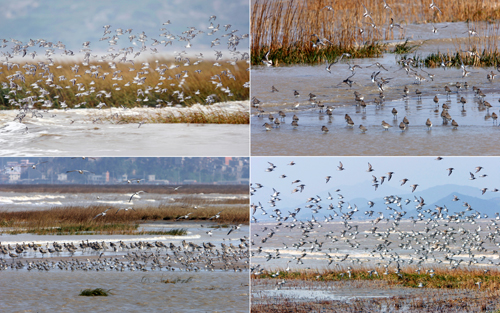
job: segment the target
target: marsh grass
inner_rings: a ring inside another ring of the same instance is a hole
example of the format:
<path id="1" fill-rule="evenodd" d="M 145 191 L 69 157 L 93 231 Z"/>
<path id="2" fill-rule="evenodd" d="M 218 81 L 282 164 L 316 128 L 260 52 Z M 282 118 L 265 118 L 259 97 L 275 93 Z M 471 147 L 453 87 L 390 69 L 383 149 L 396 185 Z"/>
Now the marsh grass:
<path id="1" fill-rule="evenodd" d="M 219 61 L 220 67 L 214 65 L 213 61 L 205 60 L 197 66 L 183 66 L 183 62 L 177 62 L 173 59 L 162 57 L 158 57 L 158 65 L 163 64 L 168 66 L 179 65 L 179 67 L 167 70 L 162 79 L 160 74 L 155 70 L 157 64 L 151 60 L 151 67 L 148 74 L 140 75 L 147 77 L 143 85 L 132 84 L 134 78 L 141 69 L 140 63 L 132 66 L 116 62 L 116 69 L 111 69 L 107 63 L 90 62 L 90 65 L 101 65 L 100 76 L 105 72 L 112 73 L 116 71 L 121 71 L 118 76 L 122 76 L 123 80 L 113 80 L 111 74 L 104 79 L 92 77 L 84 72 L 90 68 L 81 64 L 81 59 L 76 57 L 74 61 L 55 61 L 50 70 L 54 75 L 54 87 L 50 87 L 44 81 L 37 84 L 50 93 L 40 99 L 53 101 L 53 108 L 61 108 L 61 102 L 65 101 L 70 108 L 79 103 L 86 102 L 79 108 L 94 108 L 101 102 L 106 103 L 107 107 L 154 107 L 158 104 L 165 106 L 167 102 L 171 102 L 175 105 L 189 106 L 196 103 L 204 104 L 207 96 L 214 94 L 220 102 L 249 100 L 249 89 L 243 86 L 249 79 L 248 64 L 244 61 L 239 61 L 234 65 L 229 64 L 225 61 Z M 10 105 L 6 95 L 18 102 L 27 96 L 34 96 L 38 97 L 41 93 L 39 88 L 35 88 L 31 85 L 41 78 L 37 75 L 25 75 L 25 83 L 18 80 L 13 81 L 20 86 L 15 94 L 9 93 L 9 89 L 0 88 L 0 109 L 17 109 L 17 107 Z M 95 92 L 82 96 L 76 96 L 80 93 L 69 79 L 76 78 L 76 83 L 82 83 L 88 91 L 91 87 L 95 87 Z M 138 101 L 138 89 L 144 90 L 149 87 L 152 89 L 146 94 L 149 101 Z M 4 66 L 2 75 L 7 76 L 15 74 L 18 68 L 14 67 L 9 70 Z M 233 96 L 216 87 L 213 81 L 221 82 L 225 88 L 229 88 Z M 181 103 L 174 91 L 183 92 L 185 97 L 192 96 Z M 78 75 L 82 77 L 75 77 L 75 73 L 70 68 L 75 64 L 80 64 Z M 111 98 L 106 98 L 101 91 L 111 92 Z M 25 63 L 37 65 L 37 62 L 22 62 L 21 67 Z M 36 103 L 35 107 L 42 110 L 41 103 Z M 67 80 L 59 80 L 59 76 L 64 76 Z M 129 67 L 134 67 L 136 71 L 130 71 Z M 123 86 L 129 81 L 130 86 Z M 175 78 L 179 74 L 183 77 Z M 200 73 L 194 72 L 201 69 Z M 229 77 L 229 72 L 234 78 Z M 216 74 L 221 79 L 215 78 Z M 167 88 L 166 92 L 160 91 Z M 194 93 L 199 90 L 199 95 Z M 58 65 L 63 67 L 58 69 Z M 184 77 L 185 73 L 189 77 Z"/>
<path id="2" fill-rule="evenodd" d="M 441 10 L 442 14 L 435 10 L 431 10 L 428 3 L 420 1 L 403 0 L 399 1 L 387 1 L 393 11 L 384 9 L 381 1 L 363 1 L 325 0 L 309 1 L 305 0 L 289 1 L 275 1 L 255 0 L 252 5 L 251 20 L 251 58 L 252 64 L 260 64 L 265 52 L 270 51 L 270 58 L 278 65 L 282 63 L 321 63 L 327 60 L 332 61 L 343 52 L 351 53 L 356 57 L 371 57 L 378 56 L 388 48 L 378 43 L 382 40 L 402 39 L 406 38 L 405 24 L 416 23 L 432 23 L 466 21 L 471 23 L 481 21 L 492 22 L 500 19 L 500 6 L 496 0 L 479 0 L 435 1 Z M 313 34 L 328 40 L 332 43 L 314 49 L 312 41 L 317 39 Z M 363 3 L 371 13 L 376 29 L 366 24 L 370 20 L 363 17 L 364 10 Z M 389 29 L 390 17 L 403 26 L 403 30 Z M 324 6 L 331 6 L 335 12 L 327 10 Z M 364 33 L 360 33 L 360 29 L 364 29 Z"/>
<path id="3" fill-rule="evenodd" d="M 93 218 L 98 214 L 104 211 L 108 206 L 93 205 L 95 206 L 81 207 L 73 206 L 52 208 L 48 210 L 34 211 L 0 212 L 0 225 L 9 228 L 2 231 L 14 234 L 23 233 L 48 234 L 57 234 L 61 235 L 72 234 L 150 234 L 169 235 L 168 231 L 137 232 L 140 223 L 163 220 L 177 222 L 187 219 L 176 220 L 188 213 L 192 212 L 188 220 L 201 221 L 206 221 L 221 210 L 220 218 L 210 220 L 217 223 L 248 224 L 249 220 L 249 206 L 226 206 L 223 210 L 219 207 L 212 207 L 196 210 L 180 206 L 162 206 L 137 208 L 133 210 L 117 212 L 118 208 L 113 208 L 104 216 Z M 174 230 L 172 235 L 181 235 L 186 230 Z"/>
<path id="4" fill-rule="evenodd" d="M 150 278 L 146 277 L 145 276 L 141 278 L 141 283 L 152 283 L 150 282 L 157 283 L 163 283 L 167 284 L 169 283 L 173 284 L 182 283 L 188 283 L 194 278 L 191 276 L 186 279 L 179 278 L 171 279 L 166 278 L 168 279 L 163 278 L 163 274 L 162 276 L 159 280 L 155 280 L 151 281 Z"/>
<path id="5" fill-rule="evenodd" d="M 193 277 L 189 277 L 186 279 L 177 278 L 172 280 L 168 279 L 161 279 L 160 282 L 163 283 L 170 283 L 174 284 L 181 283 L 187 283 L 191 281 Z"/>
<path id="6" fill-rule="evenodd" d="M 207 109 L 194 111 L 190 110 L 182 111 L 182 109 L 175 112 L 165 112 L 158 108 L 158 112 L 145 113 L 138 115 L 111 114 L 106 112 L 106 110 L 90 115 L 88 119 L 90 121 L 100 118 L 102 122 L 106 121 L 114 124 L 145 123 L 182 123 L 205 124 L 249 124 L 250 115 L 248 111 L 229 112 L 221 109 Z"/>
<path id="7" fill-rule="evenodd" d="M 187 234 L 187 229 L 183 228 L 178 228 L 180 229 L 174 229 L 166 231 L 154 231 L 138 232 L 135 234 L 144 235 L 161 235 L 178 236 L 182 236 Z"/>
<path id="8" fill-rule="evenodd" d="M 404 43 L 398 44 L 396 44 L 394 49 L 392 52 L 392 53 L 397 54 L 406 54 L 410 53 L 420 46 L 421 45 L 415 44 L 412 45 L 409 40 L 410 39 L 406 39 Z"/>
<path id="9" fill-rule="evenodd" d="M 101 288 L 97 288 L 95 289 L 86 289 L 82 290 L 79 296 L 109 296 L 110 292 L 111 289 L 106 290 Z"/>
<path id="10" fill-rule="evenodd" d="M 367 269 L 363 268 L 351 270 L 351 279 L 347 273 L 347 269 L 341 269 L 333 271 L 329 270 L 303 271 L 292 271 L 288 272 L 283 269 L 279 270 L 279 275 L 275 277 L 270 276 L 277 271 L 274 271 L 265 273 L 261 275 L 253 275 L 253 279 L 268 279 L 273 278 L 278 279 L 308 281 L 370 281 L 374 282 L 379 281 L 388 283 L 388 286 L 400 286 L 412 288 L 417 288 L 421 282 L 425 288 L 448 289 L 478 289 L 477 282 L 482 281 L 481 290 L 492 291 L 496 291 L 500 290 L 500 271 L 492 268 L 489 272 L 485 273 L 483 269 L 473 268 L 470 269 L 464 268 L 452 270 L 445 268 L 434 269 L 434 273 L 433 277 L 422 268 L 420 274 L 416 273 L 416 268 L 407 268 L 401 271 L 400 275 L 390 271 L 386 276 L 382 273 L 386 270 L 382 268 L 376 268 L 379 275 L 369 274 Z"/>

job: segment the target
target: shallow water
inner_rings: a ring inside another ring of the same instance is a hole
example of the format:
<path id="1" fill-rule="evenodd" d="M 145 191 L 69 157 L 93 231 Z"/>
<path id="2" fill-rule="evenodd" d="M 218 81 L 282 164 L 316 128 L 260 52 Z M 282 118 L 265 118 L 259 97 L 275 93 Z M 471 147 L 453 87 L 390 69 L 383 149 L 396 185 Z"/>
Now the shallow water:
<path id="1" fill-rule="evenodd" d="M 494 68 L 470 68 L 471 74 L 463 79 L 461 69 L 424 68 L 426 72 L 435 75 L 433 82 L 421 69 L 417 71 L 428 80 L 415 85 L 415 77 L 407 74 L 395 63 L 399 56 L 392 54 L 386 54 L 381 58 L 354 59 L 344 60 L 332 66 L 332 74 L 326 72 L 324 64 L 311 66 L 300 65 L 273 67 L 253 66 L 252 71 L 252 95 L 262 101 L 260 107 L 265 113 L 259 115 L 257 109 L 252 108 L 252 155 L 499 155 L 500 149 L 495 143 L 500 128 L 493 124 L 491 113 L 498 113 L 500 90 L 497 81 L 488 82 L 485 75 Z M 452 33 L 461 31 L 465 24 L 459 23 L 444 29 L 437 39 L 427 41 L 416 53 L 421 56 L 447 47 Z M 370 80 L 370 75 L 378 70 L 384 79 L 392 78 L 389 84 L 385 85 L 385 104 L 379 108 L 374 105 L 374 99 L 379 96 L 378 87 Z M 263 126 L 271 113 L 276 118 L 280 109 L 287 115 L 281 127 L 267 131 Z M 308 101 L 311 92 L 326 106 L 334 107 L 332 119 Z M 450 122 L 444 125 L 440 114 L 444 103 L 450 106 L 449 114 L 460 126 L 454 130 Z M 486 99 L 493 107 L 487 111 L 472 91 L 472 86 L 478 86 L 486 95 Z M 346 62 L 360 65 L 363 69 L 357 69 L 352 79 L 355 83 L 351 88 L 341 82 L 352 74 Z M 367 105 L 366 110 L 359 108 L 354 98 L 354 90 L 362 94 Z M 407 130 L 403 133 L 398 126 L 405 116 L 410 121 Z M 354 128 L 347 127 L 344 117 L 348 113 L 354 122 Z M 455 86 L 457 82 L 469 84 L 469 88 L 457 90 Z M 299 125 L 295 130 L 291 125 L 293 115 L 297 115 Z M 431 37 L 422 30 L 414 32 L 424 39 Z M 403 97 L 404 86 L 408 86 L 410 91 L 407 101 Z M 436 94 L 439 99 L 439 111 L 435 112 L 436 106 L 432 100 Z M 381 125 L 383 120 L 393 127 L 385 132 Z M 443 89 L 447 84 L 453 93 L 448 97 Z M 429 131 L 425 124 L 428 117 L 434 126 Z M 372 66 L 375 62 L 381 63 L 388 71 Z M 423 92 L 420 100 L 415 93 L 416 88 Z M 459 101 L 462 96 L 467 101 L 463 108 Z M 361 124 L 369 130 L 363 134 L 359 128 Z M 398 112 L 396 119 L 391 112 L 394 107 Z M 329 131 L 326 135 L 321 130 L 326 125 Z M 271 86 L 275 86 L 280 92 L 271 92 Z M 300 92 L 300 97 L 294 97 L 293 90 Z M 420 25 L 414 28 L 425 28 Z"/>
<path id="2" fill-rule="evenodd" d="M 249 125 L 213 124 L 190 124 L 182 123 L 160 124 L 143 124 L 139 127 L 137 123 L 127 124 L 114 124 L 104 121 L 92 122 L 97 118 L 111 115 L 117 113 L 127 115 L 153 115 L 159 112 L 175 111 L 178 109 L 153 109 L 137 108 L 124 110 L 114 108 L 101 110 L 96 109 L 52 110 L 48 113 L 43 113 L 44 118 L 31 118 L 31 113 L 23 120 L 22 124 L 17 121 L 13 121 L 18 112 L 14 110 L 0 112 L 0 142 L 3 146 L 0 156 L 72 156 L 76 155 L 111 156 L 202 156 L 210 155 L 215 156 L 247 156 L 249 152 Z M 233 102 L 216 105 L 212 108 L 229 112 L 248 110 L 248 105 L 243 102 Z"/>
<path id="3" fill-rule="evenodd" d="M 381 298 L 390 298 L 394 297 L 399 298 L 415 299 L 417 297 L 430 297 L 438 295 L 440 299 L 447 299 L 451 300 L 468 294 L 471 291 L 463 290 L 455 290 L 420 288 L 410 288 L 388 285 L 386 282 L 376 281 L 304 281 L 296 280 L 286 281 L 281 287 L 273 288 L 278 282 L 284 282 L 282 280 L 258 279 L 252 279 L 252 304 L 258 304 L 281 303 L 285 301 L 302 302 L 312 302 L 333 301 L 350 302 L 354 300 L 367 300 Z"/>
<path id="4" fill-rule="evenodd" d="M 64 206 L 76 206 L 87 207 L 90 205 L 109 205 L 118 208 L 128 208 L 136 205 L 145 206 L 149 205 L 154 206 L 160 205 L 164 206 L 175 205 L 191 205 L 182 201 L 184 197 L 189 196 L 189 201 L 207 201 L 208 203 L 199 206 L 199 209 L 216 206 L 222 208 L 228 206 L 238 206 L 234 204 L 211 204 L 210 201 L 220 201 L 232 199 L 248 199 L 248 195 L 206 194 L 163 194 L 147 193 L 139 197 L 135 196 L 133 202 L 128 202 L 132 193 L 82 193 L 78 194 L 62 193 L 46 193 L 42 194 L 35 192 L 0 192 L 0 210 L 12 212 L 17 211 L 24 211 L 41 210 Z M 138 189 L 143 187 L 137 187 Z"/>
<path id="5" fill-rule="evenodd" d="M 76 245 L 83 241 L 98 242 L 115 242 L 122 241 L 126 243 L 141 241 L 160 241 L 166 244 L 172 243 L 178 247 L 183 239 L 199 245 L 205 242 L 209 242 L 217 246 L 223 243 L 227 244 L 232 243 L 236 245 L 241 243 L 239 239 L 249 235 L 249 226 L 244 225 L 238 230 L 234 231 L 227 235 L 229 228 L 218 228 L 218 224 L 210 222 L 165 222 L 164 221 L 141 224 L 138 231 L 165 231 L 182 228 L 186 229 L 187 235 L 180 236 L 162 235 L 55 235 L 37 235 L 24 233 L 15 235 L 7 234 L 0 235 L 0 243 L 4 246 L 8 245 L 15 246 L 16 244 L 29 243 L 41 244 L 43 248 L 47 245 L 51 246 L 55 242 L 60 244 L 72 242 Z M 39 252 L 35 253 L 30 251 L 28 252 L 23 252 L 18 260 L 42 257 Z M 111 248 L 104 252 L 104 256 L 108 256 L 123 255 L 130 251 L 128 250 L 120 250 L 114 253 Z M 89 250 L 83 251 L 79 249 L 73 256 L 97 255 L 101 253 Z M 70 257 L 70 252 L 57 253 L 44 255 L 44 259 L 52 257 Z M 206 233 L 210 230 L 212 230 L 211 236 Z M 10 259 L 7 255 L 6 259 Z"/>
<path id="6" fill-rule="evenodd" d="M 213 272 L 183 273 L 164 273 L 94 272 L 28 272 L 24 271 L 14 272 L 3 271 L 0 276 L 0 291 L 3 299 L 12 299 L 8 301 L 2 301 L 2 312 L 114 312 L 118 310 L 126 312 L 248 312 L 249 298 L 248 273 Z M 107 297 L 89 297 L 77 296 L 81 291 L 88 288 L 92 289 L 96 288 L 111 289 L 111 295 Z M 193 278 L 187 283 L 166 283 L 158 282 L 162 279 L 174 280 L 179 279 L 185 280 L 189 277 Z"/>

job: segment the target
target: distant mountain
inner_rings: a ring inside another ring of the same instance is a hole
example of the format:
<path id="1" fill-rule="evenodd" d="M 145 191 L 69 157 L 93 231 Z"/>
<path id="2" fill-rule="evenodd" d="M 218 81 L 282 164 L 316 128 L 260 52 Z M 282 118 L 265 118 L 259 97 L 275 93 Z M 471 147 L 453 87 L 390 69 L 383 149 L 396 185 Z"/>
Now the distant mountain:
<path id="1" fill-rule="evenodd" d="M 500 197 L 489 199 L 482 199 L 478 197 L 474 197 L 458 193 L 450 193 L 450 194 L 424 207 L 433 209 L 437 206 L 445 207 L 448 209 L 448 213 L 451 214 L 466 210 L 465 209 L 464 202 L 466 202 L 470 205 L 473 210 L 472 212 L 478 211 L 482 214 L 486 214 L 490 217 L 494 216 L 496 212 L 500 212 Z M 459 199 L 458 201 L 452 201 L 455 194 Z"/>
<path id="2" fill-rule="evenodd" d="M 331 202 L 338 213 L 337 205 L 340 200 L 344 201 L 342 212 L 346 212 L 349 204 L 354 208 L 355 204 L 358 208 L 358 212 L 352 217 L 365 219 L 364 211 L 370 211 L 388 213 L 387 206 L 400 211 L 402 210 L 407 212 L 406 217 L 417 215 L 415 198 L 423 198 L 426 204 L 423 210 L 430 209 L 434 210 L 436 205 L 441 206 L 446 205 L 450 214 L 460 212 L 466 208 L 462 206 L 465 201 L 470 204 L 473 210 L 476 210 L 491 217 L 497 212 L 500 212 L 500 195 L 492 192 L 486 192 L 483 196 L 479 188 L 449 184 L 432 187 L 421 191 L 418 189 L 413 193 L 404 192 L 400 189 L 392 186 L 383 184 L 375 192 L 375 188 L 365 191 L 360 195 L 359 190 L 366 190 L 367 182 L 341 188 L 340 192 L 336 193 L 330 190 L 333 200 L 328 200 L 328 191 L 318 193 L 322 201 L 318 204 L 322 207 L 315 216 L 321 218 L 330 214 L 334 215 L 333 211 L 327 209 Z M 300 220 L 310 219 L 312 214 L 312 208 L 306 209 L 305 206 L 314 203 L 310 202 L 285 202 L 277 204 L 276 208 L 280 209 L 283 217 L 288 215 L 288 211 L 292 212 L 296 208 L 300 206 L 301 210 L 296 218 Z M 391 195 L 397 196 L 402 198 L 401 208 L 399 208 L 393 203 L 385 203 L 384 197 Z M 257 216 L 258 219 L 267 219 L 271 213 L 269 211 L 267 216 Z M 369 199 L 375 203 L 371 209 L 368 204 Z M 461 200 L 458 201 L 452 201 L 455 195 Z M 339 199 L 338 194 L 340 194 L 345 198 Z M 409 204 L 404 203 L 406 199 L 410 200 Z"/>

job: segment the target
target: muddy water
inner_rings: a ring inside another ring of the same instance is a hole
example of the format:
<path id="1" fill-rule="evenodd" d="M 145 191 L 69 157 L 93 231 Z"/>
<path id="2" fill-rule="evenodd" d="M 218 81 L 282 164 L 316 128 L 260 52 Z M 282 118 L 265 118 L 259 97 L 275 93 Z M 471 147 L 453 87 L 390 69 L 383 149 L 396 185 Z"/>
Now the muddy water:
<path id="1" fill-rule="evenodd" d="M 470 68 L 471 74 L 463 79 L 461 69 L 453 68 L 424 69 L 427 73 L 435 75 L 434 80 L 418 68 L 418 72 L 427 79 L 420 84 L 415 84 L 415 77 L 407 74 L 396 63 L 399 56 L 386 53 L 382 58 L 343 60 L 331 67 L 331 74 L 326 71 L 324 65 L 305 66 L 301 65 L 274 67 L 256 66 L 252 68 L 252 95 L 262 101 L 260 107 L 265 113 L 260 115 L 257 109 L 252 109 L 252 155 L 498 155 L 500 148 L 494 143 L 500 130 L 493 122 L 491 113 L 498 113 L 500 89 L 497 81 L 488 82 L 485 75 L 494 68 Z M 428 31 L 429 25 L 415 27 L 415 36 L 427 41 L 415 53 L 420 56 L 456 46 L 449 37 L 455 33 L 459 33 L 463 42 L 467 41 L 461 31 L 467 29 L 464 23 L 447 26 L 435 39 L 430 39 L 432 32 Z M 378 86 L 371 81 L 370 75 L 377 71 L 382 71 L 377 78 L 392 79 L 384 88 L 385 102 L 380 108 L 375 105 L 373 100 L 379 96 Z M 267 131 L 263 126 L 270 114 L 277 118 L 279 110 L 287 114 L 281 127 Z M 449 123 L 444 124 L 440 115 L 443 103 L 450 107 L 449 114 L 460 125 L 456 130 Z M 334 107 L 331 119 L 309 100 L 309 92 L 317 96 L 316 102 L 321 101 L 324 105 Z M 485 98 L 493 107 L 487 111 L 472 90 L 472 86 L 477 86 L 486 94 Z M 362 66 L 351 79 L 354 83 L 351 88 L 341 82 L 352 75 L 346 62 Z M 359 107 L 355 100 L 354 91 L 360 92 L 367 104 L 366 110 Z M 398 127 L 405 116 L 410 123 L 406 131 L 402 132 Z M 354 122 L 354 127 L 348 127 L 344 118 L 347 113 Z M 298 128 L 291 127 L 292 115 L 298 115 Z M 467 83 L 471 87 L 459 89 L 455 87 L 456 82 Z M 381 125 L 383 120 L 393 127 L 386 132 Z M 410 89 L 407 99 L 402 96 L 405 85 Z M 436 94 L 439 99 L 439 110 L 432 100 Z M 434 126 L 429 131 L 425 124 L 428 118 Z M 387 70 L 380 69 L 372 64 L 380 62 Z M 453 92 L 448 96 L 444 89 L 448 85 Z M 359 131 L 360 124 L 368 129 L 366 133 Z M 320 130 L 325 125 L 330 131 L 325 134 Z M 271 92 L 271 86 L 275 86 L 280 92 Z M 464 106 L 460 102 L 461 96 L 467 100 Z M 398 113 L 395 118 L 391 112 L 394 107 Z M 294 97 L 294 89 L 299 92 L 300 97 Z M 416 95 L 417 88 L 421 91 L 421 98 Z"/>
<path id="2" fill-rule="evenodd" d="M 207 111 L 207 108 L 196 107 L 191 109 L 183 109 L 169 108 L 157 109 L 137 108 L 124 110 L 115 108 L 102 110 L 93 109 L 57 110 L 52 110 L 48 113 L 43 113 L 44 118 L 31 118 L 31 113 L 23 120 L 22 124 L 14 120 L 18 110 L 4 111 L 0 114 L 0 142 L 3 146 L 0 156 L 68 156 L 92 154 L 94 156 L 202 156 L 210 155 L 217 156 L 247 156 L 249 152 L 249 125 L 213 124 L 188 124 L 182 123 L 164 124 L 146 123 L 139 127 L 139 123 L 127 124 L 113 124 L 103 119 L 114 114 L 137 116 L 153 116 L 159 112 L 163 113 L 184 114 L 190 110 Z M 244 111 L 248 112 L 248 102 L 230 102 L 213 105 L 212 110 L 229 112 Z"/>
<path id="3" fill-rule="evenodd" d="M 114 312 L 118 311 L 129 312 L 248 312 L 249 298 L 248 273 L 210 272 L 174 273 L 176 272 L 162 273 L 96 272 L 9 272 L 3 271 L 0 277 L 0 292 L 2 296 L 2 312 Z M 111 295 L 107 297 L 89 297 L 77 296 L 81 291 L 88 288 L 92 289 L 96 288 L 111 289 Z M 159 280 L 173 280 L 177 279 L 186 280 L 191 277 L 187 283 L 163 283 Z"/>

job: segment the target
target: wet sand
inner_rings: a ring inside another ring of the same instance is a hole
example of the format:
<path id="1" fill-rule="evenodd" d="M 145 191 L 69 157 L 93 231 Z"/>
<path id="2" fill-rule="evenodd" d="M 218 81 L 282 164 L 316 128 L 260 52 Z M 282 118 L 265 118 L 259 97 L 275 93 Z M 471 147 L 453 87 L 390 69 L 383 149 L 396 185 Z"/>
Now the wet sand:
<path id="1" fill-rule="evenodd" d="M 104 120 L 104 117 L 116 114 L 135 116 L 153 116 L 159 112 L 166 113 L 180 114 L 194 111 L 207 112 L 211 110 L 228 112 L 248 111 L 248 102 L 242 101 L 216 104 L 209 107 L 195 106 L 187 109 L 167 108 L 160 109 L 146 108 L 120 109 L 116 108 L 99 110 L 95 109 L 53 110 L 48 113 L 43 113 L 44 118 L 31 118 L 29 112 L 22 124 L 17 121 L 13 121 L 18 112 L 14 110 L 1 112 L 0 117 L 0 142 L 3 146 L 0 156 L 72 156 L 76 155 L 111 156 L 203 156 L 209 155 L 216 156 L 247 156 L 249 152 L 249 126 L 245 124 L 240 125 L 224 124 L 188 124 L 184 123 L 158 124 L 145 123 L 139 127 L 139 123 L 123 124 L 113 124 Z M 92 122 L 101 117 L 101 121 Z"/>

